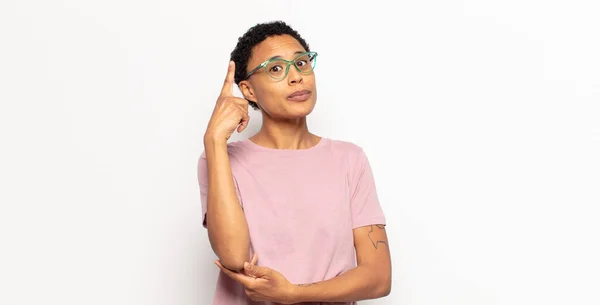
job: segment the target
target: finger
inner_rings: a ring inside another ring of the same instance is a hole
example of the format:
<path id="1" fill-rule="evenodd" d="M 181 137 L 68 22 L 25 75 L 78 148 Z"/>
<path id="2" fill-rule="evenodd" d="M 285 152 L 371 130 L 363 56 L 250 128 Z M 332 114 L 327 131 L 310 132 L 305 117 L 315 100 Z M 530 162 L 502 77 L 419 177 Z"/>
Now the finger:
<path id="1" fill-rule="evenodd" d="M 248 114 L 246 113 L 247 114 L 243 114 L 243 115 L 237 130 L 238 130 L 238 133 L 242 132 L 248 126 L 250 118 Z"/>
<path id="2" fill-rule="evenodd" d="M 241 100 L 239 104 L 240 104 L 245 111 L 248 112 L 249 105 L 249 101 L 244 98 L 240 98 L 240 100 Z"/>
<path id="3" fill-rule="evenodd" d="M 235 272 L 230 270 L 226 268 L 217 260 L 215 263 L 224 273 L 234 280 L 241 283 L 245 286 L 247 287 L 249 285 L 249 281 L 254 279 L 241 273 Z"/>
<path id="4" fill-rule="evenodd" d="M 250 263 L 252 265 L 256 265 L 258 258 L 258 256 L 255 252 L 251 258 Z M 254 276 L 251 276 L 253 275 L 247 273 L 246 269 L 242 269 L 242 271 L 245 275 L 250 276 L 254 278 Z"/>
<path id="5" fill-rule="evenodd" d="M 221 93 L 222 96 L 229 96 L 233 95 L 233 89 L 235 70 L 235 63 L 234 61 L 230 61 L 229 63 L 227 72 L 223 87 Z"/>
<path id="6" fill-rule="evenodd" d="M 245 263 L 244 264 L 244 268 L 247 274 L 249 274 L 252 276 L 259 278 L 269 278 L 271 272 L 269 268 L 265 267 L 262 267 Z"/>
<path id="7" fill-rule="evenodd" d="M 246 112 L 248 112 L 249 102 L 249 101 L 244 98 L 240 98 L 236 97 L 237 98 L 231 99 L 235 104 L 239 106 Z"/>

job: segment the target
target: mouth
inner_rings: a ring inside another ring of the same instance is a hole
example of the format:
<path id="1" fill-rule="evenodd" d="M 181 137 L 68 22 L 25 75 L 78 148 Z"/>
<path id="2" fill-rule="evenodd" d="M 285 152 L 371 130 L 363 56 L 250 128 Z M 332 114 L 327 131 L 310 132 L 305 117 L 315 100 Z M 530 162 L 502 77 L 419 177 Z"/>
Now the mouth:
<path id="1" fill-rule="evenodd" d="M 291 101 L 304 101 L 308 99 L 310 97 L 311 91 L 307 90 L 299 90 L 301 91 L 297 91 L 288 96 L 287 99 Z"/>

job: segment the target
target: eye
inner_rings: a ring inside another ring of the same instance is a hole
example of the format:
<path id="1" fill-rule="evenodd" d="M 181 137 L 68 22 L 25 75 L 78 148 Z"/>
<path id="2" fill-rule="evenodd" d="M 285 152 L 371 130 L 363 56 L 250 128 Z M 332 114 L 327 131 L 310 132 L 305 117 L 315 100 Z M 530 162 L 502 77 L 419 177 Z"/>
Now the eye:
<path id="1" fill-rule="evenodd" d="M 280 65 L 276 65 L 270 68 L 271 73 L 272 72 L 279 72 L 283 69 Z"/>
<path id="2" fill-rule="evenodd" d="M 299 67 L 301 67 L 307 64 L 307 61 L 303 59 L 304 60 L 300 60 L 296 61 L 296 65 Z"/>

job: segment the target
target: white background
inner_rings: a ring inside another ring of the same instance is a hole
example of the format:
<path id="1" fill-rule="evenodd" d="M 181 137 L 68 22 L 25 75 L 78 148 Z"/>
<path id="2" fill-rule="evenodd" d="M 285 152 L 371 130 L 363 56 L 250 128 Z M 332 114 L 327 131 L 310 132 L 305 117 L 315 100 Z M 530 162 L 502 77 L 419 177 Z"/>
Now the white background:
<path id="1" fill-rule="evenodd" d="M 229 55 L 241 35 L 255 23 L 284 19 L 319 53 L 317 68 L 318 100 L 308 126 L 317 135 L 351 141 L 365 148 L 374 171 L 380 200 L 388 221 L 387 229 L 393 260 L 393 289 L 389 297 L 360 304 L 465 305 L 600 304 L 599 222 L 600 186 L 600 9 L 596 1 L 464 1 L 344 2 L 322 1 L 249 1 L 231 2 L 111 0 L 95 1 L 4 0 L 0 5 L 0 304 L 123 305 L 160 305 L 211 304 L 218 270 L 203 226 L 195 166 L 203 148 L 202 137 L 225 76 Z M 246 139 L 260 128 L 260 114 L 251 110 L 251 127 L 231 140 Z"/>

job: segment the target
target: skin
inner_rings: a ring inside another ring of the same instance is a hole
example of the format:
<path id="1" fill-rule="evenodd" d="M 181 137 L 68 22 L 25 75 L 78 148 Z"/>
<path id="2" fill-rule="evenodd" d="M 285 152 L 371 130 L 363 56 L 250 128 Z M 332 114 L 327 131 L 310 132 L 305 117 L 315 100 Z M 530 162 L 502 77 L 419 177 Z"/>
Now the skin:
<path id="1" fill-rule="evenodd" d="M 243 270 L 243 263 L 248 260 L 250 243 L 249 230 L 245 217 L 236 194 L 227 148 L 227 141 L 237 127 L 238 133 L 246 128 L 249 119 L 248 112 L 248 102 L 244 99 L 233 96 L 233 82 L 235 67 L 234 63 L 230 62 L 227 73 L 221 93 L 217 100 L 204 137 L 204 145 L 206 153 L 208 180 L 207 226 L 209 239 L 212 249 L 226 268 L 236 271 Z"/>
<path id="2" fill-rule="evenodd" d="M 263 147 L 286 149 L 302 149 L 312 147 L 320 141 L 320 137 L 313 134 L 308 130 L 306 117 L 313 111 L 316 103 L 317 93 L 314 70 L 309 74 L 301 74 L 291 65 L 288 74 L 283 80 L 274 80 L 262 69 L 256 72 L 246 80 L 241 81 L 238 85 L 245 98 L 258 104 L 262 115 L 263 121 L 260 131 L 249 139 Z M 295 59 L 297 51 L 305 52 L 306 51 L 296 39 L 289 35 L 278 35 L 269 37 L 254 47 L 248 63 L 248 68 L 247 72 L 273 56 L 278 55 L 287 60 Z M 307 90 L 311 91 L 309 99 L 303 102 L 295 102 L 287 100 L 287 96 L 298 90 Z"/>
<path id="3" fill-rule="evenodd" d="M 353 234 L 358 266 L 332 279 L 314 283 L 291 283 L 279 272 L 270 268 L 256 265 L 259 256 L 255 253 L 249 262 L 244 262 L 241 270 L 237 259 L 234 268 L 228 267 L 219 259 L 214 263 L 227 275 L 245 286 L 245 292 L 253 301 L 270 301 L 282 304 L 291 304 L 301 302 L 347 302 L 378 298 L 388 295 L 391 289 L 391 262 L 385 226 L 380 224 L 373 224 L 354 229 Z M 314 109 L 317 95 L 314 71 L 308 75 L 301 74 L 291 65 L 288 75 L 282 80 L 274 80 L 261 69 L 246 80 L 241 81 L 238 85 L 245 98 L 258 104 L 262 113 L 263 121 L 260 131 L 249 139 L 256 143 L 267 148 L 286 149 L 305 149 L 315 145 L 322 139 L 308 131 L 306 117 Z M 232 63 L 231 62 L 223 89 L 205 135 L 205 145 L 213 145 L 218 142 L 225 161 L 226 153 L 226 141 L 235 129 L 240 132 L 246 128 L 249 120 L 247 101 L 233 96 L 231 88 L 233 81 Z M 296 39 L 288 35 L 271 36 L 254 47 L 248 65 L 248 72 L 272 56 L 279 55 L 288 60 L 295 58 L 297 51 L 306 51 Z M 296 91 L 305 89 L 311 91 L 309 99 L 303 102 L 295 102 L 287 100 L 287 96 Z M 247 225 L 242 215 L 237 222 L 218 228 L 224 231 L 242 222 L 241 228 L 247 231 Z M 229 171 L 224 171 L 223 181 L 230 181 Z M 238 244 L 245 246 L 247 241 L 245 236 Z M 232 198 L 232 188 L 229 184 L 227 190 Z M 234 204 L 229 209 L 238 211 Z M 215 217 L 212 222 L 220 222 Z M 219 239 L 215 236 L 215 245 Z"/>

